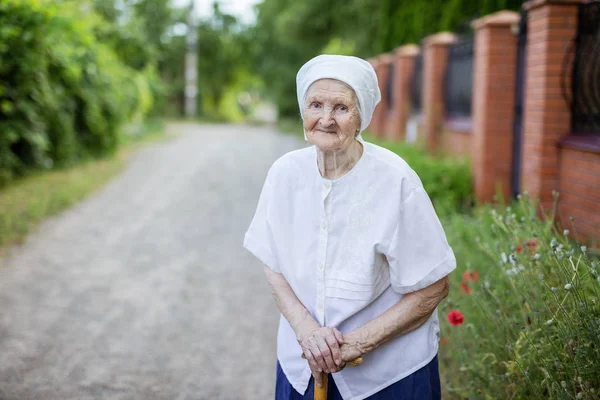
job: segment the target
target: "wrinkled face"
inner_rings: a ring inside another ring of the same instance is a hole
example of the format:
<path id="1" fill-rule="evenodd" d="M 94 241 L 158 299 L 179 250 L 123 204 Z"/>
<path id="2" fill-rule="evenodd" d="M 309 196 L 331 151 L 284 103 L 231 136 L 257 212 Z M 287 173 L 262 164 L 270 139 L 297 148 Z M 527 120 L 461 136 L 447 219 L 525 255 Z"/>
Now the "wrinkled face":
<path id="1" fill-rule="evenodd" d="M 354 140 L 360 129 L 360 118 L 356 96 L 352 88 L 341 81 L 330 79 L 321 79 L 313 83 L 309 88 L 306 95 L 303 112 L 303 126 L 309 143 L 313 144 L 323 151 L 340 150 L 347 148 Z"/>

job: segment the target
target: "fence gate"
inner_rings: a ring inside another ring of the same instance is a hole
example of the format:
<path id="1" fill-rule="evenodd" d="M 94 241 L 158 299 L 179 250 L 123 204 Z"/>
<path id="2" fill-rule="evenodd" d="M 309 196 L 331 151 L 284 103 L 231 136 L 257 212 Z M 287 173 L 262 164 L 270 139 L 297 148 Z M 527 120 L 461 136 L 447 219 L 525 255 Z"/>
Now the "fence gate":
<path id="1" fill-rule="evenodd" d="M 471 116 L 471 110 L 473 87 L 472 88 L 473 76 L 474 41 L 471 37 L 460 41 L 449 48 L 447 69 L 445 75 L 444 88 L 445 114 L 446 118 L 467 118 Z"/>
<path id="2" fill-rule="evenodd" d="M 571 78 L 572 88 L 571 86 L 572 96 L 570 104 L 571 112 L 571 128 L 574 133 L 585 135 L 600 135 L 600 1 L 594 1 L 579 5 L 577 36 L 575 40 L 575 54 Z"/>
<path id="3" fill-rule="evenodd" d="M 395 103 L 394 95 L 394 91 L 395 69 L 395 59 L 389 64 L 388 73 L 388 78 L 386 88 L 387 110 L 388 115 L 392 113 L 394 109 L 394 101 Z"/>
<path id="4" fill-rule="evenodd" d="M 422 99 L 423 75 L 423 54 L 421 51 L 415 58 L 414 70 L 410 85 L 410 115 L 407 122 L 406 131 L 406 141 L 409 143 L 416 143 L 418 134 L 417 130 L 418 122 L 422 113 L 422 104 L 421 97 Z"/>
<path id="5" fill-rule="evenodd" d="M 511 192 L 514 197 L 520 193 L 521 181 L 522 149 L 522 137 L 523 119 L 524 99 L 526 78 L 525 74 L 526 66 L 527 23 L 527 12 L 523 10 L 521 16 L 519 27 L 517 51 L 516 91 L 513 131 L 513 146 L 512 157 L 511 180 Z"/>

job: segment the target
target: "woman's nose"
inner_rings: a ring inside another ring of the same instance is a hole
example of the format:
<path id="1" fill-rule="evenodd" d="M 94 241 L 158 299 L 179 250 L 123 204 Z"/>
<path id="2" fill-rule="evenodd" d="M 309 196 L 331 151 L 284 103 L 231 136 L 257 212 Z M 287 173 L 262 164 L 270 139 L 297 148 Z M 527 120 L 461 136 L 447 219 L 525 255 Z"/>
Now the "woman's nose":
<path id="1" fill-rule="evenodd" d="M 329 127 L 335 123 L 331 110 L 325 109 L 324 107 L 323 112 L 323 113 L 320 119 L 320 123 L 325 127 Z"/>

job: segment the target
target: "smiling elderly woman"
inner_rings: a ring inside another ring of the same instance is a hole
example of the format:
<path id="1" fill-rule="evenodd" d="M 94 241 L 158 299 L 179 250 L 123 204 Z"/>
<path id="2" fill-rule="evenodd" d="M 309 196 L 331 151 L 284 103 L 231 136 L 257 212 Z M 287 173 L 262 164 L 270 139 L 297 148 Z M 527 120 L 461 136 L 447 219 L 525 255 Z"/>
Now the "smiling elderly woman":
<path id="1" fill-rule="evenodd" d="M 447 275 L 455 268 L 456 261 L 430 200 L 417 174 L 396 154 L 363 140 L 360 134 L 369 124 L 380 95 L 376 74 L 369 63 L 357 57 L 321 55 L 307 62 L 297 73 L 297 91 L 306 140 L 313 146 L 285 154 L 273 164 L 267 175 L 254 217 L 244 239 L 244 246 L 265 264 L 265 272 L 281 314 L 278 336 L 276 399 L 311 399 L 315 384 L 322 386 L 322 371 L 329 372 L 328 399 L 440 399 L 440 386 L 437 355 L 439 335 L 437 305 L 448 293 Z M 365 360 L 360 366 L 344 368 L 346 363 L 360 356 Z"/>

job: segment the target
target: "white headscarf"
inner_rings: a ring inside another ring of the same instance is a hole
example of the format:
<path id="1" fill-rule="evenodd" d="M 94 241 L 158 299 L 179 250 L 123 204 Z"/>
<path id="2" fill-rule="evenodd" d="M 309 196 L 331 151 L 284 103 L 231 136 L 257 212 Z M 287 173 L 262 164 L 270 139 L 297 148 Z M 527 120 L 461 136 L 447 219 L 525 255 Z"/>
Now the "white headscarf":
<path id="1" fill-rule="evenodd" d="M 301 67 L 297 74 L 296 80 L 298 101 L 302 118 L 306 93 L 311 84 L 320 79 L 335 79 L 345 83 L 353 89 L 356 95 L 358 102 L 358 107 L 361 123 L 360 132 L 364 131 L 370 124 L 375 107 L 381 99 L 377 76 L 371 64 L 364 60 L 353 56 L 331 55 L 320 55 L 310 60 Z M 306 133 L 305 134 L 305 140 L 307 140 Z M 359 133 L 359 139 L 362 139 Z"/>

